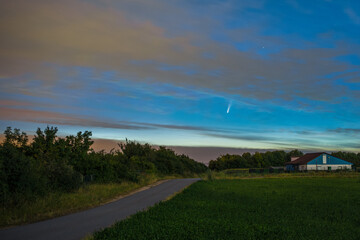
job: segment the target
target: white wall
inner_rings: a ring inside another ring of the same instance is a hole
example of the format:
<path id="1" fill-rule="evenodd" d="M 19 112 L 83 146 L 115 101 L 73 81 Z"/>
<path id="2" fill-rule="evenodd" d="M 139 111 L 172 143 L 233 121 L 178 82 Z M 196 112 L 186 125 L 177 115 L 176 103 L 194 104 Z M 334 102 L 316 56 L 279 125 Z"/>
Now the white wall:
<path id="1" fill-rule="evenodd" d="M 323 165 L 307 165 L 307 170 L 328 170 L 328 167 L 331 167 L 331 170 L 344 169 L 351 169 L 351 165 L 344 165 L 346 164 L 340 165 L 336 165 L 327 164 Z M 315 168 L 318 167 L 317 169 Z"/>

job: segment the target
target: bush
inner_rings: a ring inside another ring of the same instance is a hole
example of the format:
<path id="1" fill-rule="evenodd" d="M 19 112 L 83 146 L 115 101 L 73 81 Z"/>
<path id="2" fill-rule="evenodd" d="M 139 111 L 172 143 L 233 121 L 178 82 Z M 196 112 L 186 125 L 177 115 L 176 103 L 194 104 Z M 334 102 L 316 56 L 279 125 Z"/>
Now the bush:
<path id="1" fill-rule="evenodd" d="M 3 204 L 8 203 L 16 203 L 18 199 L 30 199 L 54 191 L 68 192 L 78 189 L 83 182 L 83 176 L 93 176 L 89 179 L 105 183 L 127 181 L 139 182 L 144 175 L 161 174 L 174 174 L 203 173 L 208 169 L 204 164 L 196 162 L 185 155 L 178 155 L 173 151 L 164 147 L 155 149 L 148 145 L 126 140 L 125 144 L 120 144 L 120 150 L 108 153 L 103 151 L 95 152 L 91 149 L 91 132 L 78 132 L 76 136 L 69 135 L 64 138 L 57 137 L 57 127 L 48 127 L 43 130 L 38 128 L 31 144 L 29 144 L 27 135 L 19 130 L 8 127 L 5 131 L 5 140 L 0 146 L 0 200 Z"/>

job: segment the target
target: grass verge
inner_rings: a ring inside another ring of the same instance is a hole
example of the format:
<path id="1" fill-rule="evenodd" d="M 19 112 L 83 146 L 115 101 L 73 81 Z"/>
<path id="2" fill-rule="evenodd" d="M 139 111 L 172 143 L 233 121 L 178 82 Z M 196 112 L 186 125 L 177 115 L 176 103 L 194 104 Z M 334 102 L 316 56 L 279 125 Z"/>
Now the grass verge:
<path id="1" fill-rule="evenodd" d="M 248 179 L 203 181 L 197 182 L 169 201 L 159 203 L 145 212 L 141 212 L 123 221 L 117 223 L 112 227 L 94 234 L 93 238 L 97 240 L 102 239 L 350 239 L 359 239 L 360 233 L 360 216 L 356 213 L 360 211 L 360 179 L 344 177 L 323 178 L 317 177 L 309 177 L 305 178 L 270 178 Z"/>
<path id="2" fill-rule="evenodd" d="M 348 171 L 331 172 L 323 171 L 296 172 L 286 173 L 251 173 L 245 172 L 235 173 L 229 173 L 225 170 L 226 171 L 212 171 L 210 170 L 200 176 L 204 180 L 228 179 L 237 179 L 260 178 L 286 178 L 309 177 L 327 177 L 334 178 L 343 177 L 356 178 L 360 177 L 360 172 Z"/>
<path id="3" fill-rule="evenodd" d="M 44 197 L 38 198 L 33 201 L 25 201 L 16 206 L 10 207 L 2 207 L 0 210 L 0 226 L 1 228 L 44 220 L 68 214 L 87 209 L 106 203 L 143 187 L 164 179 L 179 178 L 179 176 L 166 176 L 146 175 L 138 183 L 130 182 L 115 183 L 99 184 L 97 183 L 85 185 L 76 191 L 71 193 L 66 193 L 60 192 L 50 193 Z"/>

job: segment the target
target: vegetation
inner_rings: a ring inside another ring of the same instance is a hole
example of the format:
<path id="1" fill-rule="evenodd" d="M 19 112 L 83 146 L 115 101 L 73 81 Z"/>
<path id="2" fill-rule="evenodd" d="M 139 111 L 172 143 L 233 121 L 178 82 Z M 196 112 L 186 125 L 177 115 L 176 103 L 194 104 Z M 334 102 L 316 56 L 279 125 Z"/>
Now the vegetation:
<path id="1" fill-rule="evenodd" d="M 358 176 L 354 178 L 283 178 L 203 181 L 194 184 L 170 200 L 159 204 L 145 212 L 141 212 L 123 221 L 117 223 L 112 227 L 94 234 L 93 239 L 350 239 L 358 239 L 360 232 L 359 224 L 360 216 L 353 213 L 360 212 L 360 180 Z"/>
<path id="2" fill-rule="evenodd" d="M 83 185 L 77 190 L 70 192 L 49 192 L 46 196 L 37 198 L 32 201 L 26 201 L 19 205 L 0 209 L 0 226 L 8 226 L 38 221 L 55 217 L 86 209 L 100 205 L 121 196 L 125 195 L 133 190 L 153 183 L 161 179 L 163 179 L 156 175 L 149 174 L 143 177 L 138 183 L 126 181 L 119 183 L 96 183 Z M 163 178 L 173 178 L 177 176 L 166 176 Z"/>
<path id="3" fill-rule="evenodd" d="M 215 160 L 211 160 L 209 163 L 209 168 L 212 170 L 216 170 L 218 171 L 227 169 L 238 168 L 264 168 L 272 166 L 284 166 L 285 162 L 291 161 L 291 157 L 298 157 L 303 156 L 302 152 L 298 150 L 294 150 L 287 153 L 284 151 L 270 151 L 263 153 L 256 152 L 254 155 L 248 152 L 244 153 L 241 155 L 232 155 L 228 154 L 220 156 Z"/>
<path id="4" fill-rule="evenodd" d="M 126 140 L 124 144 L 119 144 L 119 149 L 108 153 L 103 151 L 95 152 L 92 148 L 91 132 L 86 131 L 61 138 L 57 136 L 58 129 L 54 127 L 48 127 L 43 130 L 37 129 L 36 134 L 30 142 L 28 136 L 19 130 L 8 127 L 5 131 L 5 139 L 0 145 L 0 226 L 4 226 L 35 221 L 57 216 L 98 205 L 112 199 L 117 196 L 165 177 L 174 176 L 181 177 L 202 174 L 208 179 L 229 178 L 261 176 L 264 174 L 253 174 L 243 171 L 212 172 L 203 164 L 195 161 L 184 155 L 178 155 L 173 151 L 164 147 L 154 148 L 149 145 Z M 210 163 L 210 169 L 219 170 L 242 167 L 264 167 L 272 165 L 280 165 L 289 160 L 291 156 L 302 156 L 301 151 L 295 150 L 288 153 L 281 151 L 251 154 L 247 152 L 241 156 L 235 155 L 225 155 Z M 340 152 L 332 154 L 359 165 L 359 154 Z"/>
<path id="5" fill-rule="evenodd" d="M 184 155 L 178 155 L 173 151 L 164 147 L 156 149 L 147 144 L 141 144 L 127 140 L 124 144 L 119 145 L 120 149 L 109 153 L 92 151 L 91 131 L 78 132 L 76 136 L 69 135 L 64 138 L 57 137 L 57 127 L 48 127 L 43 130 L 39 129 L 30 143 L 27 135 L 19 130 L 8 127 L 5 131 L 5 140 L 0 145 L 0 202 L 3 213 L 10 209 L 15 209 L 36 202 L 39 197 L 45 198 L 51 194 L 76 192 L 84 183 L 91 180 L 96 183 L 117 183 L 128 182 L 139 183 L 148 175 L 170 175 L 177 174 L 183 176 L 205 172 L 208 168 L 203 164 L 195 161 Z"/>
<path id="6" fill-rule="evenodd" d="M 278 173 L 262 172 L 261 173 L 257 172 L 250 173 L 247 169 L 228 169 L 230 170 L 217 171 L 213 171 L 209 170 L 204 174 L 201 175 L 203 180 L 227 179 L 239 179 L 262 178 L 297 178 L 308 177 L 312 178 L 316 177 L 327 178 L 337 178 L 350 177 L 348 178 L 356 177 L 360 178 L 360 173 L 353 171 L 320 171 L 298 172 L 282 172 Z"/>
<path id="7" fill-rule="evenodd" d="M 232 155 L 228 154 L 220 156 L 215 160 L 211 160 L 209 163 L 209 167 L 211 170 L 222 171 L 220 170 L 239 168 L 268 168 L 271 166 L 284 166 L 285 162 L 289 162 L 291 159 L 291 157 L 298 157 L 303 156 L 302 152 L 298 150 L 293 150 L 287 153 L 284 151 L 270 151 L 263 153 L 257 152 L 253 154 L 247 152 L 240 155 Z M 354 167 L 360 167 L 360 153 L 337 152 L 333 152 L 332 155 L 354 164 Z"/>

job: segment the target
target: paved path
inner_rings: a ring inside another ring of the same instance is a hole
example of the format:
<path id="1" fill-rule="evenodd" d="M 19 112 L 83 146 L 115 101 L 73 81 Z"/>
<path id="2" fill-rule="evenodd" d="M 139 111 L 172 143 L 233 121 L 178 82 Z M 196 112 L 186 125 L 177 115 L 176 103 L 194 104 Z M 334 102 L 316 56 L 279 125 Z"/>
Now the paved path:
<path id="1" fill-rule="evenodd" d="M 39 239 L 54 240 L 59 239 L 63 240 L 80 239 L 93 232 L 102 228 L 107 227 L 118 221 L 147 208 L 177 192 L 200 179 L 173 179 L 143 191 L 134 194 L 121 199 L 92 209 L 52 219 L 31 224 L 0 230 L 0 240 L 21 239 Z"/>

